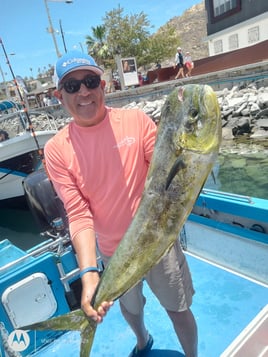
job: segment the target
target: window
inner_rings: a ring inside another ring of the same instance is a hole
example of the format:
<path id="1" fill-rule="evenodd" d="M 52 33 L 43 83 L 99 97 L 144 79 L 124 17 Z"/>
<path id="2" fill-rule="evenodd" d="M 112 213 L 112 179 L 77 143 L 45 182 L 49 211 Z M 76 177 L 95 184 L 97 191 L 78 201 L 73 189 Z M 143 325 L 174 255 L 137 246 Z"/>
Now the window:
<path id="1" fill-rule="evenodd" d="M 219 16 L 237 7 L 237 0 L 213 0 L 214 17 Z"/>
<path id="2" fill-rule="evenodd" d="M 223 51 L 223 45 L 222 40 L 218 40 L 214 42 L 214 53 L 217 54 L 222 53 Z"/>
<path id="3" fill-rule="evenodd" d="M 259 26 L 254 26 L 256 27 L 249 28 L 248 31 L 248 43 L 251 44 L 259 41 Z"/>
<path id="4" fill-rule="evenodd" d="M 229 37 L 229 50 L 233 50 L 238 49 L 239 45 L 238 38 L 238 34 L 234 34 L 230 36 Z"/>
<path id="5" fill-rule="evenodd" d="M 210 8 L 211 19 L 211 23 L 214 23 L 224 18 L 232 15 L 237 12 L 241 10 L 241 0 L 208 0 Z"/>

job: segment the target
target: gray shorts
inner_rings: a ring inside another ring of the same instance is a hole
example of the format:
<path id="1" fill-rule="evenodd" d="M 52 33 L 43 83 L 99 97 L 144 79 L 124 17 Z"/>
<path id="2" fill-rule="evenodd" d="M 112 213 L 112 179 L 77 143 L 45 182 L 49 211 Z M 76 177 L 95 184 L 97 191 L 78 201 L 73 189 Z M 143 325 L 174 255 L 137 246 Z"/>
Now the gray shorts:
<path id="1" fill-rule="evenodd" d="M 187 262 L 180 245 L 179 240 L 177 240 L 171 249 L 158 264 L 153 267 L 144 278 L 162 306 L 169 311 L 186 311 L 191 305 L 194 292 L 191 276 Z M 123 304 L 126 310 L 133 314 L 138 314 L 143 308 L 145 303 L 145 299 L 142 292 L 143 281 L 140 281 L 136 286 L 120 297 L 120 303 Z M 106 265 L 109 259 L 108 257 L 101 254 L 104 265 Z"/>

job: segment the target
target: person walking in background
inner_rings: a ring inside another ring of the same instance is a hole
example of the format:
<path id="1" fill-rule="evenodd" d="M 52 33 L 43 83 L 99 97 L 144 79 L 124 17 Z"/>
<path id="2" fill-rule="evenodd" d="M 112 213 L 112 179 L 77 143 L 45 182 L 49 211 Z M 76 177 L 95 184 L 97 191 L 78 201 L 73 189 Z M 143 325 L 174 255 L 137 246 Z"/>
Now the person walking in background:
<path id="1" fill-rule="evenodd" d="M 105 81 L 101 80 L 102 70 L 91 56 L 76 51 L 67 53 L 57 61 L 55 68 L 57 81 L 55 94 L 72 117 L 72 121 L 56 134 L 45 146 L 46 167 L 55 189 L 64 204 L 68 217 L 71 239 L 76 252 L 81 275 L 82 288 L 81 307 L 88 317 L 100 324 L 113 303 L 108 301 L 103 302 L 96 311 L 91 305 L 92 297 L 100 279 L 97 268 L 96 246 L 98 246 L 105 267 L 113 254 L 131 222 L 139 205 L 143 191 L 149 165 L 153 152 L 157 129 L 152 119 L 139 109 L 112 108 L 105 105 Z M 173 324 L 177 336 L 187 357 L 197 357 L 197 326 L 190 307 L 194 290 L 188 265 L 178 239 L 167 255 L 144 277 L 166 311 Z M 144 308 L 146 300 L 142 292 L 143 281 L 140 282 L 118 299 L 121 312 L 136 336 L 137 343 L 128 357 L 143 357 L 152 348 L 153 338 L 144 324 Z"/>
<path id="2" fill-rule="evenodd" d="M 183 78 L 185 77 L 184 72 L 184 61 L 181 47 L 178 47 L 177 50 L 177 52 L 175 56 L 175 61 L 174 68 L 177 68 L 178 70 L 177 75 L 176 73 L 175 79 L 178 79 L 181 75 Z"/>
<path id="3" fill-rule="evenodd" d="M 184 58 L 184 61 L 186 69 L 187 70 L 186 77 L 191 77 L 191 72 L 193 68 L 193 63 L 192 58 L 190 54 L 190 52 L 186 52 L 186 54 Z"/>

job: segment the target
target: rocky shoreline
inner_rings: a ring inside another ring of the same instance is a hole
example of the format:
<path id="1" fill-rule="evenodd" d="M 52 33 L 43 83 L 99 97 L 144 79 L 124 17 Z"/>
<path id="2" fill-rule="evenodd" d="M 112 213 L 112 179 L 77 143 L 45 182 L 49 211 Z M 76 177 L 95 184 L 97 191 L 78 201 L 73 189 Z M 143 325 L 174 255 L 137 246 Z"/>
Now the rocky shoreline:
<path id="1" fill-rule="evenodd" d="M 268 87 L 257 88 L 253 83 L 244 88 L 233 87 L 230 91 L 226 88 L 220 91 L 216 92 L 221 110 L 223 141 L 227 142 L 239 141 L 254 140 L 266 143 L 267 146 L 266 140 L 268 136 Z M 138 102 L 132 102 L 124 106 L 124 108 L 140 108 L 156 122 L 160 120 L 162 108 L 166 99 L 167 95 L 165 95 L 160 99 L 151 101 L 145 100 L 141 100 Z M 46 113 L 55 118 L 57 128 L 59 129 L 68 123 L 71 119 L 62 107 L 58 105 L 51 107 L 46 107 Z M 50 129 L 46 123 L 46 114 L 40 114 L 44 108 L 36 109 L 36 114 L 31 114 L 31 118 L 33 126 L 36 130 L 43 130 Z M 17 130 L 12 121 L 5 123 L 1 121 L 1 128 L 10 132 Z"/>
<path id="2" fill-rule="evenodd" d="M 262 87 L 258 89 L 253 84 L 243 88 L 233 87 L 230 91 L 226 88 L 221 91 L 216 92 L 218 99 L 221 111 L 222 120 L 223 140 L 228 140 L 242 138 L 240 137 L 262 140 L 268 137 L 268 87 Z M 149 101 L 133 102 L 125 106 L 127 108 L 140 108 L 155 121 L 160 121 L 161 110 L 167 96 L 165 96 L 159 100 Z"/>

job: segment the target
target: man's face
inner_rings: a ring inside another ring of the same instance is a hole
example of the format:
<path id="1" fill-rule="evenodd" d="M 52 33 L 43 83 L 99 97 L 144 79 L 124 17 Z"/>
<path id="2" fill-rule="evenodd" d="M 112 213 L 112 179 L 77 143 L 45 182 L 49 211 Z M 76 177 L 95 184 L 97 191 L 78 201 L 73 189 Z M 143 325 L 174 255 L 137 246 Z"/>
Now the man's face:
<path id="1" fill-rule="evenodd" d="M 86 70 L 77 70 L 70 73 L 64 77 L 60 84 L 61 84 L 60 90 L 55 91 L 55 95 L 62 103 L 69 112 L 73 117 L 76 123 L 81 126 L 92 126 L 97 124 L 104 119 L 105 114 L 104 93 L 105 82 L 101 81 L 97 88 L 91 89 L 86 87 L 84 83 L 81 83 L 80 89 L 74 93 L 68 93 L 62 86 L 65 82 L 71 79 L 80 80 L 84 79 L 87 76 L 96 76 L 96 73 Z"/>

